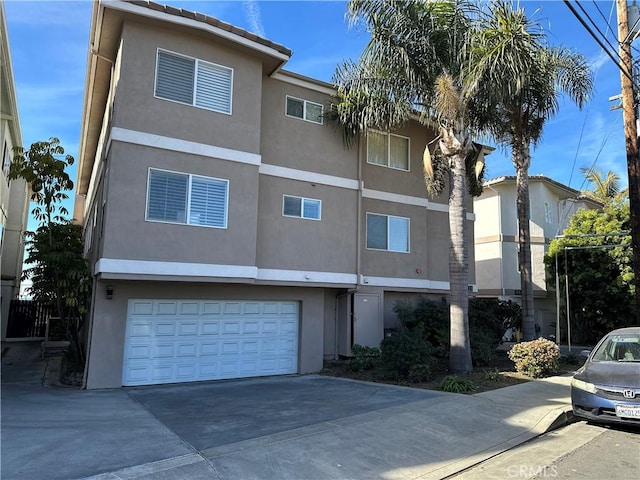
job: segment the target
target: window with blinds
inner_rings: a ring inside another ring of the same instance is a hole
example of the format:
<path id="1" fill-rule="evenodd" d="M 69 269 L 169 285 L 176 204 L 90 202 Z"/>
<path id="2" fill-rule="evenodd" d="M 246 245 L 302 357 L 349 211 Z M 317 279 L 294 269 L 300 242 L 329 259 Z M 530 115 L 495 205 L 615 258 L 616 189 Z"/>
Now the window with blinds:
<path id="1" fill-rule="evenodd" d="M 228 186 L 228 180 L 154 169 L 149 169 L 146 221 L 153 221 L 193 225 L 223 228 L 227 228 Z"/>
<path id="2" fill-rule="evenodd" d="M 200 107 L 222 113 L 231 114 L 232 108 L 232 94 L 233 70 L 227 67 L 158 49 L 157 56 L 157 65 L 155 89 L 155 97 L 165 99 Z"/>

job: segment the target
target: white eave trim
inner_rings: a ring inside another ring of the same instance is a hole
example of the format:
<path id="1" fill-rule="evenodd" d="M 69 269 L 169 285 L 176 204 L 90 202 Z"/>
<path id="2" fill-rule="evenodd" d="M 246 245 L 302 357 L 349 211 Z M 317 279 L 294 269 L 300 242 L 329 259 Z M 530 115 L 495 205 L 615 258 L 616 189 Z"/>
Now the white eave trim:
<path id="1" fill-rule="evenodd" d="M 171 276 L 204 277 L 256 278 L 257 274 L 257 267 L 253 266 L 233 265 L 224 265 L 197 263 L 165 262 L 121 259 L 101 258 L 96 263 L 94 269 L 94 275 L 105 274 Z"/>
<path id="2" fill-rule="evenodd" d="M 163 136 L 117 127 L 112 127 L 110 134 L 109 141 L 117 141 L 172 151 L 237 162 L 253 165 L 261 165 L 261 155 L 253 153 L 231 149 L 184 140 Z"/>
<path id="3" fill-rule="evenodd" d="M 392 202 L 407 205 L 411 205 L 425 208 L 432 211 L 447 213 L 449 212 L 449 205 L 432 202 L 425 198 L 411 196 L 363 188 L 362 193 L 362 197 L 376 200 Z M 475 221 L 476 217 L 474 213 L 467 212 L 467 220 Z"/>
<path id="4" fill-rule="evenodd" d="M 188 18 L 165 13 L 125 2 L 109 0 L 103 0 L 102 3 L 105 8 L 126 12 L 145 17 L 156 19 L 165 22 L 180 25 L 199 30 L 204 31 L 229 40 L 283 61 L 289 60 L 289 56 L 277 50 L 239 35 L 200 21 Z"/>
<path id="5" fill-rule="evenodd" d="M 381 277 L 362 275 L 362 284 L 366 286 L 391 287 L 402 288 L 425 289 L 448 291 L 450 289 L 449 282 L 437 281 L 422 279 L 399 278 L 391 277 Z"/>
<path id="6" fill-rule="evenodd" d="M 112 279 L 125 278 L 132 276 L 183 277 L 233 278 L 248 280 L 304 283 L 343 284 L 355 285 L 357 281 L 357 275 L 347 273 L 273 269 L 262 269 L 255 266 L 245 265 L 228 265 L 193 263 L 134 260 L 102 258 L 96 262 L 94 269 L 94 275 L 105 275 Z"/>
<path id="7" fill-rule="evenodd" d="M 285 167 L 267 164 L 261 164 L 259 168 L 259 173 L 266 175 L 318 184 L 344 188 L 354 190 L 358 190 L 359 186 L 359 182 L 355 179 L 351 179 L 347 178 L 294 169 Z"/>

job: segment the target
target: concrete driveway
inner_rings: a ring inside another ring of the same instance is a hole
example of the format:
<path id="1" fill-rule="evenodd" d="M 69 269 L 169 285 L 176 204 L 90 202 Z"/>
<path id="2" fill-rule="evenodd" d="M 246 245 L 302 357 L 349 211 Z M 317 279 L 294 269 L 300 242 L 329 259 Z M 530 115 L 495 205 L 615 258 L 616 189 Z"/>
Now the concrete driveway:
<path id="1" fill-rule="evenodd" d="M 294 376 L 92 391 L 58 388 L 45 388 L 36 380 L 38 359 L 31 356 L 21 376 L 20 365 L 3 358 L 2 413 L 2 461 L 1 476 L 3 480 L 71 479 L 103 474 L 121 469 L 177 458 L 199 460 L 239 443 L 274 435 L 294 436 L 296 431 L 329 422 L 340 421 L 383 409 L 404 406 L 444 395 L 437 392 L 363 383 L 321 376 Z M 209 478 L 210 465 L 198 464 L 200 471 L 189 474 L 193 478 Z"/>

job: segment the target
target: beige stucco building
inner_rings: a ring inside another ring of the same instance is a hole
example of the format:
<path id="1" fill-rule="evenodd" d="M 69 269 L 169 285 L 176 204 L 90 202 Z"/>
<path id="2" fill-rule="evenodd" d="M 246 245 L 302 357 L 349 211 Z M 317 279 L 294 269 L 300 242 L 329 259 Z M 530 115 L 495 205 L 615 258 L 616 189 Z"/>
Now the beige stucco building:
<path id="1" fill-rule="evenodd" d="M 93 304 L 88 326 L 87 388 L 99 388 L 319 371 L 324 360 L 349 354 L 352 344 L 379 345 L 385 329 L 398 326 L 393 307 L 397 300 L 423 295 L 448 296 L 448 195 L 427 199 L 421 165 L 422 152 L 434 133 L 413 122 L 394 132 L 369 132 L 351 149 L 345 147 L 340 132 L 324 118 L 336 94 L 331 85 L 283 70 L 291 54 L 287 48 L 211 17 L 145 2 L 95 2 L 92 17 L 74 218 L 84 225 L 86 254 L 94 273 Z M 469 200 L 468 228 L 473 232 L 473 202 Z"/>
<path id="2" fill-rule="evenodd" d="M 474 210 L 476 215 L 475 236 L 475 247 L 476 277 L 479 297 L 493 297 L 520 303 L 521 285 L 518 257 L 517 201 L 516 176 L 503 176 L 485 182 L 482 195 L 474 199 Z M 530 199 L 530 229 L 535 323 L 539 326 L 538 334 L 544 336 L 555 335 L 556 311 L 556 300 L 555 291 L 547 282 L 544 260 L 550 242 L 566 228 L 571 217 L 580 209 L 602 208 L 601 204 L 584 196 L 578 191 L 542 175 L 531 175 L 529 179 Z"/>
<path id="3" fill-rule="evenodd" d="M 30 192 L 25 180 L 19 179 L 9 181 L 8 174 L 13 155 L 13 147 L 22 146 L 22 140 L 16 94 L 5 15 L 4 4 L 0 1 L 0 144 L 2 163 L 2 171 L 0 175 L 0 252 L 1 286 L 0 308 L 1 314 L 1 339 L 6 340 L 8 314 L 11 300 L 17 298 L 20 292 L 20 284 L 24 252 L 24 235 L 27 225 Z"/>

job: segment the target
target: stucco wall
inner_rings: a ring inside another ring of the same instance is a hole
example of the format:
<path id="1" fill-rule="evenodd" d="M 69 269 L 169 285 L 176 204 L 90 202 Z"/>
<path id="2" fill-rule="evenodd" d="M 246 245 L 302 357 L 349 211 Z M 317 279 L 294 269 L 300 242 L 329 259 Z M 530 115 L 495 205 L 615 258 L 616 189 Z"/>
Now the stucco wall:
<path id="1" fill-rule="evenodd" d="M 111 258 L 234 265 L 255 265 L 258 168 L 255 166 L 123 143 L 113 142 L 109 156 L 108 194 L 107 201 L 109 206 L 107 211 L 104 244 L 104 257 Z M 145 221 L 148 171 L 150 167 L 229 180 L 228 225 L 227 229 Z"/>
<path id="2" fill-rule="evenodd" d="M 127 86 L 117 90 L 114 122 L 115 126 L 248 152 L 258 153 L 260 149 L 260 134 L 262 82 L 262 64 L 259 59 L 240 50 L 225 48 L 200 36 L 186 34 L 181 30 L 161 29 L 132 22 L 124 22 L 122 35 L 123 47 L 120 82 Z M 156 58 L 158 48 L 232 68 L 233 72 L 232 115 L 217 112 L 154 97 Z"/>

